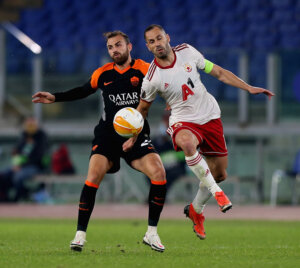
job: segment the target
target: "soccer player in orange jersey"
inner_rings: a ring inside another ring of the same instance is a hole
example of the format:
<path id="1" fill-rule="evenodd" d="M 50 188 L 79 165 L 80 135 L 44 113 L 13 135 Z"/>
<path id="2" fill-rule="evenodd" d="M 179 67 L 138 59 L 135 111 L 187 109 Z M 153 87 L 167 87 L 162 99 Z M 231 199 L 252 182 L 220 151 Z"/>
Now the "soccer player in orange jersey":
<path id="1" fill-rule="evenodd" d="M 96 193 L 98 188 L 106 173 L 116 173 L 120 168 L 120 156 L 133 168 L 143 173 L 150 178 L 151 183 L 148 200 L 149 204 L 148 225 L 148 229 L 142 241 L 153 249 L 162 253 L 165 249 L 161 242 L 157 232 L 157 226 L 161 212 L 163 208 L 166 194 L 166 177 L 164 168 L 160 158 L 155 149 L 151 143 L 149 125 L 146 119 L 142 131 L 133 150 L 125 153 L 122 149 L 122 144 L 127 140 L 118 135 L 113 128 L 113 120 L 114 116 L 119 109 L 126 107 L 131 107 L 136 108 L 139 102 L 142 81 L 150 65 L 140 59 L 132 59 L 130 53 L 132 49 L 132 45 L 127 35 L 120 31 L 104 33 L 106 39 L 108 52 L 113 61 L 108 63 L 94 71 L 90 79 L 85 85 L 63 92 L 52 94 L 48 92 L 39 92 L 33 95 L 33 102 L 38 103 L 51 103 L 65 101 L 70 101 L 84 98 L 100 89 L 104 103 L 104 110 L 100 120 L 94 131 L 95 136 L 92 144 L 92 148 L 87 177 L 86 181 L 81 193 L 78 218 L 77 231 L 74 240 L 70 243 L 71 250 L 81 251 L 85 243 L 87 226 L 94 207 Z"/>

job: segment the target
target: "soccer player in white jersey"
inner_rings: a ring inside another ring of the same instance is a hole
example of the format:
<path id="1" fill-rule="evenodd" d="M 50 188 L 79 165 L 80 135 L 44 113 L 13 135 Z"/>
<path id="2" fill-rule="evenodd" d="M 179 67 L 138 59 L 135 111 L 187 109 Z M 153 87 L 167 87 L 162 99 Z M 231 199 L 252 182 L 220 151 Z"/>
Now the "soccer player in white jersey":
<path id="1" fill-rule="evenodd" d="M 192 203 L 184 208 L 184 213 L 193 221 L 193 228 L 197 236 L 204 240 L 206 236 L 203 224 L 205 219 L 203 215 L 204 206 L 213 194 L 223 213 L 233 206 L 218 184 L 225 179 L 228 160 L 227 155 L 227 150 L 223 133 L 220 109 L 214 97 L 208 93 L 200 78 L 199 69 L 209 74 L 226 84 L 245 90 L 252 94 L 265 94 L 271 98 L 274 94 L 266 89 L 250 86 L 232 73 L 205 59 L 202 54 L 193 47 L 187 44 L 179 45 L 173 48 L 170 45 L 170 37 L 160 25 L 152 24 L 144 31 L 147 49 L 153 53 L 154 58 L 143 81 L 140 102 L 137 108 L 145 118 L 149 109 L 157 94 L 165 99 L 171 110 L 170 122 L 168 132 L 172 138 L 175 151 L 183 150 L 187 164 L 200 181 L 199 189 Z M 123 151 L 129 151 L 135 142 L 136 136 L 123 143 Z"/>

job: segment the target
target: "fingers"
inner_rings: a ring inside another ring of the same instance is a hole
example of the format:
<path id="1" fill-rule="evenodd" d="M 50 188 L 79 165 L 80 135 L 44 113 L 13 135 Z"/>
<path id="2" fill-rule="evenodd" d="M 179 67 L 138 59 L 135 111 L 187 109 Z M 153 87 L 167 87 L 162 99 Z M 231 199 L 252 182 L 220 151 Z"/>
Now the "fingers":
<path id="1" fill-rule="evenodd" d="M 125 142 L 122 147 L 123 147 L 123 150 L 124 152 L 128 152 L 131 148 L 132 147 L 128 146 Z"/>
<path id="2" fill-rule="evenodd" d="M 51 93 L 47 92 L 39 92 L 35 93 L 32 97 L 32 102 L 35 103 L 43 103 L 47 104 L 52 103 L 55 101 L 55 98 Z"/>
<path id="3" fill-rule="evenodd" d="M 123 143 L 122 148 L 124 152 L 127 152 L 132 149 L 132 148 L 134 144 L 133 139 L 131 138 L 129 139 L 125 142 Z"/>
<path id="4" fill-rule="evenodd" d="M 32 100 L 33 103 L 43 103 L 45 100 L 46 99 L 42 96 L 38 95 L 36 96 L 32 96 L 33 99 Z"/>
<path id="5" fill-rule="evenodd" d="M 268 90 L 265 90 L 263 93 L 268 96 L 268 97 L 270 101 L 271 97 L 275 96 L 275 94 Z"/>
<path id="6" fill-rule="evenodd" d="M 263 88 L 256 88 L 254 87 L 252 91 L 250 93 L 254 94 L 255 95 L 263 93 L 264 94 L 269 97 L 269 99 L 274 96 L 275 96 L 275 94 L 269 90 L 267 90 Z"/>
<path id="7" fill-rule="evenodd" d="M 39 92 L 35 93 L 32 97 L 32 98 L 41 97 L 46 97 L 47 96 L 46 92 Z"/>

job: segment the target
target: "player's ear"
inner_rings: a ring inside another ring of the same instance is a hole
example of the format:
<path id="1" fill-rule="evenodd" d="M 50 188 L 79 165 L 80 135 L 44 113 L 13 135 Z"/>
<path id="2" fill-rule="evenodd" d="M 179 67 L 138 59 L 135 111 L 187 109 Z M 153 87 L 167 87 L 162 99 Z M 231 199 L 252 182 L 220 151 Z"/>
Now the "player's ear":
<path id="1" fill-rule="evenodd" d="M 151 52 L 151 51 L 149 47 L 148 42 L 146 40 L 146 45 L 148 50 Z"/>
<path id="2" fill-rule="evenodd" d="M 129 51 L 131 52 L 132 48 L 132 43 L 129 43 L 128 46 Z"/>
<path id="3" fill-rule="evenodd" d="M 170 38 L 169 34 L 166 34 L 167 41 L 170 43 Z"/>

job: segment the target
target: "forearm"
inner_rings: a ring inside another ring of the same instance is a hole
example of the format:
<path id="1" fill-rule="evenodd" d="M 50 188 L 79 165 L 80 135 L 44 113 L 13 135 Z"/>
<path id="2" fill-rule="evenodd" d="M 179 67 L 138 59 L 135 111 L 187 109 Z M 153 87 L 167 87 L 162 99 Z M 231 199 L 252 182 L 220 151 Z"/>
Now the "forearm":
<path id="1" fill-rule="evenodd" d="M 53 95 L 55 96 L 55 102 L 60 102 L 71 101 L 81 99 L 86 97 L 94 93 L 95 93 L 96 90 L 88 86 L 88 84 L 85 85 L 80 87 L 74 88 L 70 90 L 63 92 L 54 93 Z"/>
<path id="2" fill-rule="evenodd" d="M 266 95 L 270 98 L 275 94 L 270 91 L 263 88 L 255 87 L 254 87 L 248 84 L 228 70 L 224 69 L 217 65 L 213 65 L 212 69 L 208 71 L 205 72 L 208 73 L 222 82 L 231 86 L 239 88 L 249 92 L 251 94 L 260 94 L 262 93 Z"/>
<path id="3" fill-rule="evenodd" d="M 227 70 L 223 69 L 220 72 L 220 73 L 219 77 L 217 77 L 220 81 L 231 86 L 239 88 L 244 90 L 249 91 L 249 90 L 251 86 L 235 75 L 231 72 Z"/>
<path id="4" fill-rule="evenodd" d="M 137 109 L 142 115 L 144 119 L 147 117 L 149 109 L 151 105 L 152 104 L 141 100 L 137 108 Z"/>

